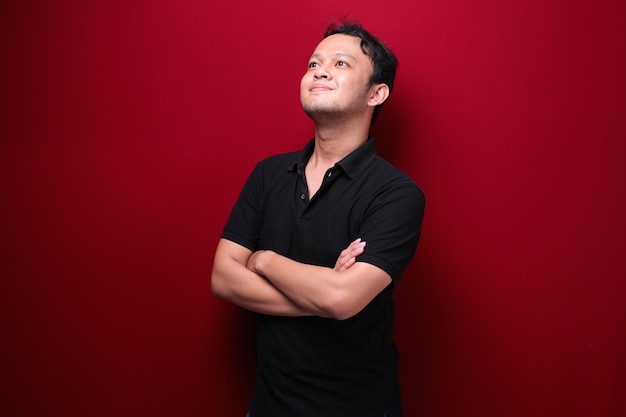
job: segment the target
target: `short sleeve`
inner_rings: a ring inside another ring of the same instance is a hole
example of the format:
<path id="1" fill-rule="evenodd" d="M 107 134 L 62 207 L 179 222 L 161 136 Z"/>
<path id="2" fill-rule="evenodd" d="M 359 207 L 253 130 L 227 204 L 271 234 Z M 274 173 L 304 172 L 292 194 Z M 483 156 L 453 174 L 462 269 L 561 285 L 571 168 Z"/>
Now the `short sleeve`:
<path id="1" fill-rule="evenodd" d="M 263 187 L 262 163 L 258 163 L 246 181 L 238 198 L 232 210 L 222 233 L 222 238 L 235 242 L 253 251 L 258 250 L 259 242 L 261 214 L 259 210 L 262 205 Z"/>
<path id="2" fill-rule="evenodd" d="M 381 188 L 374 197 L 364 216 L 358 235 L 366 242 L 366 250 L 356 261 L 370 263 L 382 269 L 390 275 L 394 283 L 398 281 L 402 273 L 414 255 L 419 240 L 425 205 L 424 195 L 419 187 L 407 177 L 397 180 Z"/>

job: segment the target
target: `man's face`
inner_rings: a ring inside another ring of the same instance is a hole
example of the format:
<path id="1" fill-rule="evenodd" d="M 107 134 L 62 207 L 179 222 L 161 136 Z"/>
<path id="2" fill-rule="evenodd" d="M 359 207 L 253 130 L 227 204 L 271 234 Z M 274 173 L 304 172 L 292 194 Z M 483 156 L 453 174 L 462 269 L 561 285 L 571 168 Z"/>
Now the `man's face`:
<path id="1" fill-rule="evenodd" d="M 342 115 L 364 112 L 368 109 L 367 103 L 371 88 L 370 80 L 373 70 L 370 58 L 361 51 L 359 38 L 341 34 L 334 34 L 324 39 L 317 47 L 310 58 L 308 68 L 301 81 L 300 98 L 304 110 L 314 121 L 321 117 L 334 117 Z"/>

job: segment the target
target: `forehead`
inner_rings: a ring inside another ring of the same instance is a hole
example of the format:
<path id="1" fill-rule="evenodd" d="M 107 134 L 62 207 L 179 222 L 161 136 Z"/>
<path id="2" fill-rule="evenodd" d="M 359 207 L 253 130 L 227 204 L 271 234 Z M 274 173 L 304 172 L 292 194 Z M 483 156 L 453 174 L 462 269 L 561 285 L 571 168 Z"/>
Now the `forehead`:
<path id="1" fill-rule="evenodd" d="M 360 47 L 361 42 L 360 38 L 343 34 L 333 34 L 322 40 L 317 46 L 313 53 L 315 55 L 323 55 L 344 54 L 349 55 L 358 60 L 365 59 L 369 60 L 368 56 L 364 54 Z"/>

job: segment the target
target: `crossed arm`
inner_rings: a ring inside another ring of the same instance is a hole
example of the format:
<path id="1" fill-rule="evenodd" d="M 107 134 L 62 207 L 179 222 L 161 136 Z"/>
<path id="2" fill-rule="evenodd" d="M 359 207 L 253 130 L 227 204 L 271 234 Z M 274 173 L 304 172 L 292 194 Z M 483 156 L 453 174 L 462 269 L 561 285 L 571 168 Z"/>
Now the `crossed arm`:
<path id="1" fill-rule="evenodd" d="M 216 251 L 211 280 L 212 291 L 216 297 L 226 299 L 235 304 L 250 310 L 266 314 L 286 316 L 303 316 L 312 315 L 340 319 L 346 319 L 358 313 L 379 293 L 391 283 L 391 277 L 384 271 L 373 265 L 356 261 L 356 257 L 363 253 L 366 244 L 359 239 L 351 243 L 339 256 L 334 268 L 324 267 L 300 263 L 271 251 L 261 251 L 253 252 L 240 245 L 225 239 L 221 239 Z"/>

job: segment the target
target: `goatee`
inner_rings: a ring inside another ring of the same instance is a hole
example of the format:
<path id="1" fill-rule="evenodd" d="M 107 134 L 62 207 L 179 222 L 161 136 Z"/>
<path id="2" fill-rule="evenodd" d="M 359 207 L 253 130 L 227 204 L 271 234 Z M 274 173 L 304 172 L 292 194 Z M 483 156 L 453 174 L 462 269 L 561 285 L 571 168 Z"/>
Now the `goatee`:
<path id="1" fill-rule="evenodd" d="M 306 115 L 310 117 L 314 121 L 328 121 L 340 118 L 342 113 L 339 107 L 335 105 L 328 105 L 324 106 L 316 105 L 307 105 L 302 107 Z"/>

